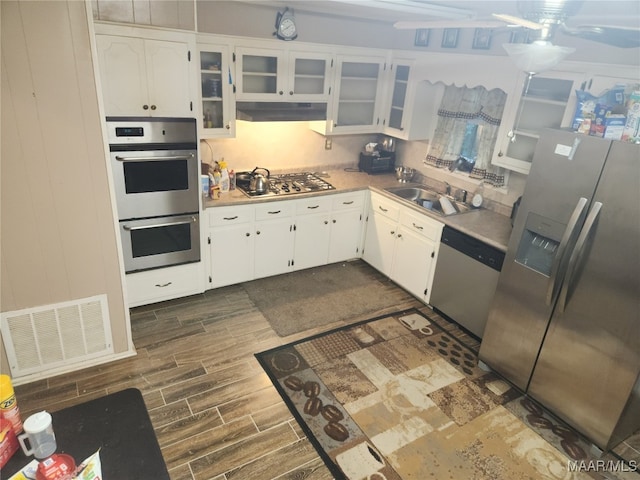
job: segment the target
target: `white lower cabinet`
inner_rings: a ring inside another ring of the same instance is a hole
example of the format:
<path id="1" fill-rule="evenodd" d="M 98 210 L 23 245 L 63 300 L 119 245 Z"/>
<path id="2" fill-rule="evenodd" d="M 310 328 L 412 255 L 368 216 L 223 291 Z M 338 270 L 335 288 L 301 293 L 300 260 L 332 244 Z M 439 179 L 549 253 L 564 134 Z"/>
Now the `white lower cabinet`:
<path id="1" fill-rule="evenodd" d="M 399 204 L 387 198 L 372 192 L 371 197 L 371 208 L 367 224 L 365 245 L 363 259 L 421 300 L 429 302 L 432 283 L 443 224 L 434 219 Z"/>
<path id="2" fill-rule="evenodd" d="M 331 210 L 332 198 L 325 196 L 296 201 L 295 238 L 294 261 L 294 269 L 300 270 L 328 263 L 328 259 L 331 234 Z"/>
<path id="3" fill-rule="evenodd" d="M 394 259 L 390 277 L 414 295 L 428 303 L 429 302 L 435 267 L 437 254 L 443 227 L 443 224 L 435 220 L 408 209 L 402 208 L 400 215 L 400 224 L 397 232 Z"/>
<path id="4" fill-rule="evenodd" d="M 363 229 L 365 202 L 367 195 L 367 191 L 358 191 L 349 193 L 334 195 L 332 199 L 331 228 L 328 263 L 333 263 L 359 257 L 362 255 Z"/>
<path id="5" fill-rule="evenodd" d="M 371 193 L 369 214 L 366 229 L 363 259 L 372 266 L 384 274 L 390 277 L 396 240 L 400 211 L 400 206 L 392 200 L 377 194 Z"/>
<path id="6" fill-rule="evenodd" d="M 359 257 L 362 251 L 363 224 L 366 190 L 341 194 L 330 194 L 312 197 L 234 206 L 213 207 L 207 210 L 209 225 L 208 237 L 210 264 L 207 288 L 215 288 L 301 269 L 309 268 Z"/>
<path id="7" fill-rule="evenodd" d="M 366 191 L 361 191 L 314 198 L 297 202 L 295 228 L 295 241 L 294 268 L 298 270 L 359 257 L 362 251 L 363 219 Z"/>
<path id="8" fill-rule="evenodd" d="M 294 241 L 293 218 L 294 207 L 293 202 L 285 201 L 267 203 L 256 206 L 256 219 L 254 229 L 255 233 L 254 256 L 254 278 L 260 278 L 285 273 L 293 269 L 293 251 Z"/>
<path id="9" fill-rule="evenodd" d="M 210 266 L 209 289 L 239 283 L 253 279 L 254 245 L 255 234 L 254 229 L 254 222 L 255 214 L 253 206 L 238 206 L 234 207 L 221 207 L 209 209 L 208 213 L 210 227 L 208 241 L 210 245 Z"/>

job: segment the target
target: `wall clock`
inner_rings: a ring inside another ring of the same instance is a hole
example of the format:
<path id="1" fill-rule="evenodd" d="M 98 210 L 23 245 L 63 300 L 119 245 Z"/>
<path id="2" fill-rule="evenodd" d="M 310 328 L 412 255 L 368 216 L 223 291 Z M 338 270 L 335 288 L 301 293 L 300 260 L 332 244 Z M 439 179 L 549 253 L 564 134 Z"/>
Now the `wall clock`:
<path id="1" fill-rule="evenodd" d="M 293 11 L 288 8 L 285 8 L 284 12 L 278 12 L 275 25 L 276 29 L 275 35 L 280 39 L 287 41 L 294 40 L 297 36 L 297 29 L 294 16 Z"/>

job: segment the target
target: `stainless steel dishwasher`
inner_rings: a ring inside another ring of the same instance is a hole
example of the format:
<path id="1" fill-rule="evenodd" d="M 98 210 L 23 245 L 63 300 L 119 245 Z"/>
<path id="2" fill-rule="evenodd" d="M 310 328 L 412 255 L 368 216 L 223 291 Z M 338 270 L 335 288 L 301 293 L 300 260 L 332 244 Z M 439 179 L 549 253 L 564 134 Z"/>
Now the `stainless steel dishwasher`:
<path id="1" fill-rule="evenodd" d="M 478 337 L 482 337 L 491 303 L 496 289 L 499 275 L 505 256 L 503 252 L 455 229 L 444 226 L 435 272 L 431 297 L 431 304 L 437 312 L 453 320 Z"/>

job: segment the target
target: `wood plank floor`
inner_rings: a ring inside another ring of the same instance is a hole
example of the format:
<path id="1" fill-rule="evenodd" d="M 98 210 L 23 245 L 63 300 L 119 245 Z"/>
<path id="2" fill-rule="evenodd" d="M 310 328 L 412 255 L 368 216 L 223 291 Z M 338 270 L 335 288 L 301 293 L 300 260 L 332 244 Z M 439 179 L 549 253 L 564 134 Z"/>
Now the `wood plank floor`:
<path id="1" fill-rule="evenodd" d="M 254 357 L 255 353 L 343 325 L 339 322 L 285 337 L 277 336 L 263 315 L 250 300 L 241 284 L 208 291 L 203 294 L 132 309 L 131 314 L 132 332 L 137 356 L 17 387 L 16 391 L 23 418 L 44 408 L 53 411 L 130 387 L 141 389 L 172 480 L 328 479 L 332 477 Z M 389 294 L 389 308 L 349 321 L 354 322 L 388 312 L 414 307 L 427 307 L 361 261 L 372 282 L 383 282 Z"/>
<path id="2" fill-rule="evenodd" d="M 343 325 L 339 322 L 285 337 L 277 336 L 263 315 L 251 301 L 241 284 L 208 291 L 199 295 L 132 309 L 131 316 L 133 338 L 138 354 L 134 357 L 15 387 L 23 418 L 42 409 L 54 411 L 130 387 L 139 388 L 142 392 L 172 480 L 294 480 L 320 480 L 332 478 L 254 357 L 255 353 Z M 427 312 L 429 308 L 364 263 L 359 261 L 372 282 L 382 282 L 388 293 L 390 307 L 349 321 L 354 322 L 388 312 L 416 307 Z M 640 462 L 640 431 L 615 449 L 622 457 Z M 474 340 L 470 337 L 464 340 L 470 345 Z"/>

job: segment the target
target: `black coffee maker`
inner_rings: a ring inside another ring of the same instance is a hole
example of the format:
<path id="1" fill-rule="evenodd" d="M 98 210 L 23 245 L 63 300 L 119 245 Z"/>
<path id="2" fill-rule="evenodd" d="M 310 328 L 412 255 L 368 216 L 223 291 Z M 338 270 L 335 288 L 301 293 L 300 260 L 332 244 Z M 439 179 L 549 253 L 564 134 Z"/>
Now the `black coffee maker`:
<path id="1" fill-rule="evenodd" d="M 366 172 L 370 174 L 389 173 L 393 172 L 395 167 L 395 152 L 396 138 L 385 136 L 380 136 L 376 145 L 373 151 L 360 152 L 359 162 L 358 166 L 360 171 Z"/>

